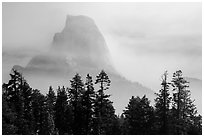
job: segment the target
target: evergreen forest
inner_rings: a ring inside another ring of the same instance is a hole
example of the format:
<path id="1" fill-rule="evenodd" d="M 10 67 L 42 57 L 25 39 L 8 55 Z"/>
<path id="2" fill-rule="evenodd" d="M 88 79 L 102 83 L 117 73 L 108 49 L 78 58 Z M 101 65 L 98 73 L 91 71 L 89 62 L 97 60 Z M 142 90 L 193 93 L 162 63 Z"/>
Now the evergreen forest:
<path id="1" fill-rule="evenodd" d="M 150 105 L 150 100 L 144 95 L 143 97 L 135 96 L 130 97 L 129 102 L 124 109 L 122 114 L 116 116 L 114 107 L 109 95 L 107 93 L 111 85 L 111 79 L 103 69 L 97 76 L 93 77 L 88 73 L 84 82 L 80 74 L 75 74 L 69 82 L 69 87 L 63 86 L 56 89 L 50 86 L 48 91 L 44 95 L 40 90 L 31 88 L 29 84 L 20 72 L 14 69 L 10 72 L 10 80 L 6 83 L 2 83 L 2 134 L 5 135 L 202 135 L 202 116 L 198 114 L 194 101 L 191 98 L 191 92 L 189 89 L 189 82 L 185 80 L 181 70 L 176 71 L 168 82 L 168 74 L 166 70 L 162 76 L 161 85 L 160 90 L 155 93 L 154 105 Z"/>

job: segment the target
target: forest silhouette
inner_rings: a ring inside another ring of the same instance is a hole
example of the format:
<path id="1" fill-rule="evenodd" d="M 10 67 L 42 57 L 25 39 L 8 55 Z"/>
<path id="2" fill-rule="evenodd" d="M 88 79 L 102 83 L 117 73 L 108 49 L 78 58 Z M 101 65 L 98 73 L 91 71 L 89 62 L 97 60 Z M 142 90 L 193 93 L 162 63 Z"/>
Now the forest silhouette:
<path id="1" fill-rule="evenodd" d="M 114 107 L 112 104 L 113 102 L 108 98 L 111 96 L 105 93 L 111 85 L 111 79 L 103 69 L 94 80 L 91 75 L 88 73 L 84 82 L 78 72 L 70 81 L 69 87 L 59 86 L 55 91 L 51 85 L 46 95 L 42 94 L 40 90 L 31 88 L 21 73 L 14 69 L 11 70 L 9 83 L 3 83 L 2 88 L 2 134 L 5 135 L 202 135 L 202 116 L 197 113 L 197 110 L 191 98 L 188 83 L 183 76 L 181 70 L 176 71 L 173 75 L 171 81 L 168 81 L 168 74 L 166 70 L 162 76 L 161 89 L 156 94 L 154 105 L 150 105 L 150 100 L 145 95 L 142 97 L 131 96 L 129 102 L 121 115 L 116 115 Z"/>

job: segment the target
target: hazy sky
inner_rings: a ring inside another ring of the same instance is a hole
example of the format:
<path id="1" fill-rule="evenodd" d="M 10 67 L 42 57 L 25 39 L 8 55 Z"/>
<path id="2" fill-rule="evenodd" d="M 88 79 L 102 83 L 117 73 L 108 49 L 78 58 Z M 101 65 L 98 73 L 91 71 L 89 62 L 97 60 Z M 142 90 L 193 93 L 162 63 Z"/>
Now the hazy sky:
<path id="1" fill-rule="evenodd" d="M 3 3 L 2 12 L 2 30 L 3 50 L 13 47 L 17 48 L 23 46 L 34 49 L 43 49 L 51 43 L 54 35 L 56 32 L 60 32 L 64 27 L 67 14 L 76 15 L 86 15 L 92 18 L 95 22 L 104 36 L 113 59 L 114 65 L 118 71 L 128 79 L 133 81 L 137 81 L 148 87 L 157 90 L 159 87 L 160 81 L 160 77 L 165 70 L 168 70 L 170 77 L 172 77 L 172 73 L 181 68 L 185 76 L 202 79 L 202 3 Z"/>

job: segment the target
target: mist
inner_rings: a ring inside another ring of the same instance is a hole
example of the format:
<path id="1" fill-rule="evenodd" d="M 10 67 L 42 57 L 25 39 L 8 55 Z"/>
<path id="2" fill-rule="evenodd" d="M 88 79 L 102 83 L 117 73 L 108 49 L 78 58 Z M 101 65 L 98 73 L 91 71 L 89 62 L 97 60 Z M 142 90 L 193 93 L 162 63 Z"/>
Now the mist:
<path id="1" fill-rule="evenodd" d="M 116 69 L 129 80 L 136 81 L 140 79 L 143 84 L 150 87 L 156 91 L 159 87 L 157 86 L 152 86 L 151 81 L 158 85 L 160 81 L 160 76 L 165 70 L 169 70 L 171 74 L 178 69 L 182 69 L 187 76 L 202 79 L 201 74 L 201 8 L 201 3 L 99 3 L 28 3 L 3 3 L 3 50 L 10 47 L 21 47 L 34 48 L 40 50 L 44 47 L 51 45 L 54 34 L 62 30 L 65 22 L 65 18 L 67 14 L 76 15 L 87 15 L 93 18 L 104 36 L 114 62 L 113 63 Z M 148 83 L 149 78 L 147 76 L 151 77 L 151 79 Z M 155 66 L 153 71 L 151 66 Z M 25 54 L 23 50 L 21 54 Z M 149 75 L 144 76 L 144 73 Z M 104 16 L 97 16 L 101 14 Z M 126 67 L 121 67 L 125 65 Z"/>
<path id="2" fill-rule="evenodd" d="M 161 76 L 166 69 L 169 74 L 169 82 L 174 72 L 181 69 L 186 77 L 202 80 L 202 11 L 201 3 L 3 3 L 2 12 L 2 53 L 2 76 L 3 82 L 8 81 L 11 68 L 15 65 L 19 65 L 23 67 L 29 66 L 29 62 L 36 56 L 50 53 L 54 61 L 62 56 L 66 56 L 65 60 L 64 67 L 72 66 L 77 70 L 73 59 L 75 55 L 71 53 L 64 55 L 61 51 L 57 53 L 55 49 L 51 51 L 53 47 L 53 40 L 56 34 L 62 32 L 66 23 L 66 19 L 67 15 L 84 15 L 93 19 L 99 30 L 105 39 L 106 44 L 111 57 L 111 64 L 120 75 L 133 82 L 138 82 L 154 91 L 160 90 Z M 31 79 L 33 88 L 38 88 L 44 91 L 48 88 L 42 81 L 40 85 L 35 84 L 35 79 Z M 51 78 L 44 78 L 49 81 L 50 85 L 55 85 L 59 84 L 65 79 L 70 79 L 64 76 L 63 80 L 58 80 L 59 82 L 53 83 Z M 79 55 L 83 55 L 82 60 L 86 54 L 80 47 L 76 51 Z M 54 64 L 47 64 L 46 68 L 52 68 Z M 88 55 L 95 59 L 98 55 Z M 69 46 L 70 50 L 77 48 Z M 42 62 L 47 60 L 37 60 Z M 38 63 L 36 67 L 41 67 Z M 67 71 L 62 68 L 61 71 Z M 80 60 L 81 63 L 85 61 Z"/>
<path id="3" fill-rule="evenodd" d="M 51 3 L 2 2 L 2 134 L 66 135 L 84 134 L 93 135 L 127 135 L 131 134 L 138 135 L 154 134 L 163 135 L 175 135 L 202 134 L 202 3 L 185 3 L 176 2 L 162 3 L 143 2 L 137 3 L 133 2 L 125 3 L 96 3 L 92 2 L 86 3 L 75 2 L 63 3 Z"/>

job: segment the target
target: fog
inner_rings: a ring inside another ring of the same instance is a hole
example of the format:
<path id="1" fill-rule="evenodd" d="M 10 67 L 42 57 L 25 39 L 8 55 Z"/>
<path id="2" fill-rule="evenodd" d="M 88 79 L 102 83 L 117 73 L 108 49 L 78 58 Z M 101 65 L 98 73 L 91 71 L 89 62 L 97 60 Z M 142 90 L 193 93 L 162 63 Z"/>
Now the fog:
<path id="1" fill-rule="evenodd" d="M 121 75 L 132 81 L 138 81 L 144 85 L 154 90 L 158 90 L 160 87 L 160 77 L 165 70 L 169 70 L 169 77 L 171 77 L 173 72 L 181 68 L 185 76 L 202 79 L 202 38 L 202 26 L 201 3 L 3 3 L 2 12 L 2 23 L 3 67 L 3 80 L 4 82 L 12 66 L 16 64 L 25 66 L 31 58 L 33 56 L 42 52 L 46 51 L 47 47 L 52 43 L 53 37 L 56 32 L 61 32 L 65 24 L 66 15 L 87 15 L 93 19 L 105 38 L 107 44 L 110 51 L 114 66 Z"/>

